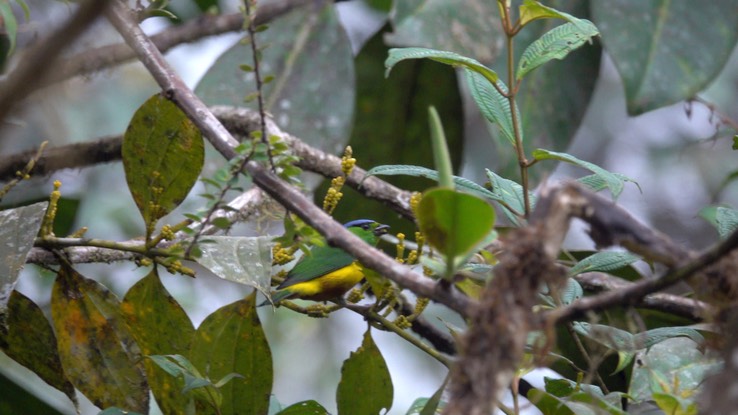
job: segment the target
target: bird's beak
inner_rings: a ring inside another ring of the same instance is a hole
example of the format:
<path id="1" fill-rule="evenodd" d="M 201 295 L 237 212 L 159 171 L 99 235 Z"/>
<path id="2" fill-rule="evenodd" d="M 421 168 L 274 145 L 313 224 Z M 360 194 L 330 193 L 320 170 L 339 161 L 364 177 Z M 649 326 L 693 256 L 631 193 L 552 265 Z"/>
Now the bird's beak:
<path id="1" fill-rule="evenodd" d="M 390 226 L 385 224 L 381 224 L 375 228 L 373 232 L 376 236 L 384 235 L 384 234 L 388 233 Z"/>

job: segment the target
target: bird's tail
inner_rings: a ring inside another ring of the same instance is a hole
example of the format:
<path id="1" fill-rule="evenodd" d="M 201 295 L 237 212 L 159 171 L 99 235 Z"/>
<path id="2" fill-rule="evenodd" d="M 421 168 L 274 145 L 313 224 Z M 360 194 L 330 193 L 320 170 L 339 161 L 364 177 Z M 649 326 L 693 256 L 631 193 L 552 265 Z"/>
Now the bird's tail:
<path id="1" fill-rule="evenodd" d="M 294 293 L 286 289 L 282 290 L 278 290 L 271 293 L 271 302 L 269 298 L 265 300 L 256 307 L 260 307 L 269 304 L 278 304 L 280 301 L 291 297 Z"/>

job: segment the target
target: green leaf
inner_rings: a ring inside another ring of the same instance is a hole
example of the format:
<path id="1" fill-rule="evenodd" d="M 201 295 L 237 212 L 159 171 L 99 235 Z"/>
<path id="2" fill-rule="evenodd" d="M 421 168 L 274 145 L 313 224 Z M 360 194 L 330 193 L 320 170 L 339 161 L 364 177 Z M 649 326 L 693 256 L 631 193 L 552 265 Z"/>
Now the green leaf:
<path id="1" fill-rule="evenodd" d="M 527 397 L 531 403 L 543 413 L 547 415 L 581 415 L 571 410 L 560 398 L 559 398 L 552 394 L 542 390 L 533 388 L 527 393 Z"/>
<path id="2" fill-rule="evenodd" d="M 738 227 L 738 210 L 725 207 L 717 207 L 715 213 L 715 220 L 717 229 L 722 240 L 734 232 Z"/>
<path id="3" fill-rule="evenodd" d="M 580 261 L 568 271 L 569 276 L 575 276 L 582 273 L 589 272 L 607 272 L 619 269 L 638 261 L 640 257 L 629 252 L 624 252 L 605 251 L 598 252 Z"/>
<path id="4" fill-rule="evenodd" d="M 686 327 L 665 327 L 652 329 L 635 335 L 614 327 L 598 324 L 592 324 L 581 322 L 575 322 L 574 327 L 575 331 L 613 350 L 630 352 L 643 349 L 647 349 L 669 339 L 680 337 L 686 337 L 698 344 L 704 344 L 704 338 L 699 332 L 694 329 Z"/>
<path id="5" fill-rule="evenodd" d="M 382 166 L 377 166 L 369 170 L 366 174 L 364 178 L 376 175 L 378 176 L 385 175 L 404 175 L 417 177 L 421 177 L 436 181 L 439 179 L 438 172 L 422 166 L 404 165 L 386 165 Z M 462 191 L 482 197 L 497 200 L 497 195 L 480 185 L 468 179 L 453 175 L 452 179 L 456 189 Z"/>
<path id="6" fill-rule="evenodd" d="M 518 63 L 518 67 L 515 79 L 520 80 L 529 73 L 538 67 L 551 60 L 556 59 L 561 60 L 574 50 L 578 48 L 599 34 L 597 28 L 590 22 L 586 20 L 580 20 L 576 23 L 566 23 L 555 28 L 546 33 L 526 48 Z"/>
<path id="7" fill-rule="evenodd" d="M 354 117 L 355 99 L 355 75 L 353 55 L 349 40 L 342 26 L 332 3 L 326 3 L 322 6 L 310 7 L 299 7 L 270 23 L 270 29 L 258 35 L 258 46 L 269 45 L 262 53 L 260 68 L 264 79 L 271 75 L 275 79 L 262 87 L 265 108 L 284 131 L 297 132 L 306 143 L 332 153 L 345 146 L 350 135 Z M 237 67 L 242 64 L 254 64 L 250 46 L 239 42 L 220 56 L 197 85 L 195 92 L 207 105 L 221 105 L 244 106 L 257 110 L 257 101 L 243 103 L 244 96 L 257 90 L 254 76 L 248 76 Z"/>
<path id="8" fill-rule="evenodd" d="M 474 59 L 465 57 L 455 53 L 425 48 L 394 48 L 389 50 L 389 54 L 385 64 L 385 76 L 388 77 L 393 67 L 399 62 L 410 59 L 428 59 L 449 65 L 455 68 L 464 68 L 479 74 L 491 83 L 498 83 L 498 74 Z"/>
<path id="9" fill-rule="evenodd" d="M 321 405 L 317 402 L 313 400 L 308 400 L 293 404 L 288 407 L 277 413 L 277 415 L 329 415 L 329 412 Z"/>
<path id="10" fill-rule="evenodd" d="M 435 167 L 439 173 L 439 186 L 453 189 L 452 171 L 452 167 L 443 127 L 438 113 L 432 105 L 428 110 L 429 116 L 429 122 L 431 134 L 431 140 L 433 151 Z"/>
<path id="11" fill-rule="evenodd" d="M 9 48 L 7 52 L 7 56 L 11 55 L 15 49 L 18 26 L 17 20 L 15 19 L 10 2 L 8 0 L 0 2 L 0 16 L 2 19 L 4 32 L 7 36 L 9 41 Z"/>
<path id="12" fill-rule="evenodd" d="M 347 360 L 343 364 L 341 370 L 341 378 L 337 390 L 337 407 L 339 415 L 378 415 L 382 409 L 389 411 L 392 405 L 393 397 L 393 387 L 389 371 L 381 353 L 372 339 L 370 329 L 367 329 L 363 337 L 362 344 L 356 351 L 352 352 Z"/>
<path id="13" fill-rule="evenodd" d="M 576 50 L 563 60 L 554 60 L 530 73 L 520 85 L 516 97 L 516 104 L 520 113 L 521 126 L 525 147 L 525 154 L 529 154 L 536 148 L 545 148 L 557 151 L 567 151 L 589 106 L 591 97 L 600 71 L 600 58 L 603 54 L 598 42 L 592 45 L 586 45 Z M 519 165 L 515 149 L 497 127 L 490 125 L 489 132 L 494 138 L 486 151 L 476 151 L 469 154 L 465 161 L 480 170 L 488 168 L 505 177 L 516 177 L 519 173 Z M 528 25 L 515 36 L 515 45 L 530 45 L 545 33 L 560 24 L 560 20 L 546 19 Z M 587 17 L 590 2 L 586 0 L 545 0 L 546 5 L 576 16 Z M 547 175 L 555 166 L 539 165 L 533 169 L 529 169 L 530 179 L 534 181 Z M 490 66 L 500 74 L 507 73 L 506 64 L 507 59 L 499 58 Z M 514 49 L 516 62 L 520 60 L 524 47 L 518 46 Z"/>
<path id="14" fill-rule="evenodd" d="M 441 412 L 445 408 L 445 403 L 442 399 L 443 393 L 449 380 L 449 376 L 447 376 L 437 391 L 428 399 L 417 399 L 408 411 L 406 415 L 412 415 L 416 413 L 419 415 L 434 415 Z M 425 400 L 423 406 L 419 408 L 417 412 L 413 412 L 413 408 L 421 401 Z"/>
<path id="15" fill-rule="evenodd" d="M 602 176 L 595 174 L 585 176 L 577 179 L 578 182 L 586 186 L 591 190 L 595 192 L 598 192 L 607 188 L 607 183 Z M 636 181 L 629 177 L 619 173 L 612 173 L 617 177 L 624 182 L 629 182 L 633 183 L 641 190 L 640 186 Z"/>
<path id="16" fill-rule="evenodd" d="M 599 176 L 607 183 L 607 187 L 611 192 L 615 200 L 618 197 L 622 191 L 624 186 L 623 180 L 616 175 L 592 163 L 581 160 L 569 154 L 551 151 L 543 149 L 538 149 L 533 152 L 533 156 L 535 159 L 542 160 L 550 159 L 562 161 L 587 169 Z"/>
<path id="17" fill-rule="evenodd" d="M 463 56 L 467 56 L 488 64 L 494 61 L 501 52 L 497 42 L 504 39 L 500 26 L 496 21 L 498 10 L 495 2 L 483 0 L 466 0 L 462 2 L 450 2 L 446 0 L 404 0 L 393 2 L 393 9 L 390 15 L 394 32 L 386 36 L 387 43 L 394 46 L 418 46 L 455 52 Z"/>
<path id="18" fill-rule="evenodd" d="M 144 413 L 148 413 L 149 394 L 140 352 L 134 338 L 124 323 L 119 301 L 114 294 L 98 283 L 84 277 L 66 265 L 62 265 L 58 273 L 52 290 L 51 309 L 53 324 L 57 337 L 59 353 L 64 370 L 70 382 L 97 406 L 103 408 L 114 406 Z"/>
<path id="19" fill-rule="evenodd" d="M 205 378 L 184 355 L 175 354 L 173 355 L 152 355 L 148 356 L 149 360 L 155 364 L 168 375 L 182 381 L 179 383 L 181 387 L 178 391 L 181 395 L 186 396 L 191 399 L 186 409 L 185 413 L 192 413 L 197 409 L 202 412 L 206 412 L 220 407 L 222 403 L 222 394 L 209 379 Z"/>
<path id="20" fill-rule="evenodd" d="M 31 300 L 19 292 L 14 290 L 10 296 L 4 323 L 7 331 L 0 327 L 0 345 L 6 355 L 35 373 L 48 384 L 61 391 L 77 406 L 76 394 L 73 386 L 67 378 L 64 372 L 57 349 L 57 341 L 50 324 L 40 308 Z"/>
<path id="21" fill-rule="evenodd" d="M 524 206 L 523 187 L 519 184 L 511 180 L 503 178 L 490 170 L 486 169 L 486 174 L 490 182 L 491 191 L 495 195 L 493 199 L 503 203 L 503 212 L 513 224 L 520 225 L 520 215 L 524 214 L 525 210 Z M 535 196 L 529 192 L 529 199 L 532 209 L 535 205 Z"/>
<path id="22" fill-rule="evenodd" d="M 655 345 L 651 348 L 638 353 L 636 361 L 628 388 L 628 393 L 635 402 L 651 399 L 656 393 L 683 394 L 687 396 L 697 392 L 704 379 L 722 368 L 722 360 L 709 353 L 704 353 L 698 344 L 687 338 L 672 338 Z"/>
<path id="23" fill-rule="evenodd" d="M 495 124 L 506 140 L 515 148 L 516 142 L 509 100 L 505 97 L 486 79 L 479 74 L 466 68 L 465 75 L 472 97 L 476 103 L 482 114 L 488 122 Z M 500 80 L 495 83 L 504 94 L 508 92 L 506 85 Z M 518 120 L 521 120 L 520 113 L 516 105 L 515 109 L 517 114 Z M 523 137 L 521 130 L 521 142 Z"/>
<path id="24" fill-rule="evenodd" d="M 636 115 L 693 97 L 711 83 L 724 67 L 738 40 L 738 13 L 730 12 L 735 10 L 735 2 L 731 0 L 715 0 L 710 2 L 710 7 L 696 7 L 693 2 L 670 1 L 641 1 L 615 0 L 606 2 L 591 2 L 593 18 L 602 35 L 602 41 L 607 52 L 612 57 L 624 84 L 628 110 L 631 115 Z"/>
<path id="25" fill-rule="evenodd" d="M 196 261 L 223 279 L 254 287 L 263 293 L 268 293 L 270 289 L 272 266 L 271 251 L 273 243 L 271 237 L 244 237 L 222 236 L 212 236 L 207 238 L 213 242 L 199 245 L 203 255 Z"/>
<path id="26" fill-rule="evenodd" d="M 453 166 L 461 166 L 463 147 L 463 109 L 456 72 L 451 67 L 428 60 L 414 60 L 395 66 L 390 77 L 385 80 L 382 68 L 388 54 L 388 48 L 383 41 L 389 27 L 382 31 L 378 32 L 361 50 L 355 61 L 357 94 L 355 119 L 349 144 L 362 165 L 371 166 L 383 164 L 408 164 L 433 167 L 432 149 L 429 143 L 428 106 L 433 105 L 441 117 Z M 368 217 L 391 226 L 392 231 L 413 235 L 415 226 L 384 207 L 381 202 L 365 198 L 344 186 L 344 196 L 336 211 L 336 218 L 343 222 L 360 217 Z M 412 177 L 398 177 L 391 182 L 397 187 L 412 191 L 422 190 L 428 186 L 423 180 Z M 322 198 L 331 182 L 327 178 L 316 192 L 316 202 L 322 204 Z"/>
<path id="27" fill-rule="evenodd" d="M 581 298 L 585 295 L 581 286 L 577 281 L 572 278 L 568 278 L 566 286 L 562 289 L 560 294 L 561 298 L 562 305 L 568 305 Z"/>
<path id="28" fill-rule="evenodd" d="M 569 14 L 544 5 L 537 1 L 533 0 L 524 0 L 523 4 L 519 7 L 520 12 L 519 17 L 520 26 L 523 27 L 533 21 L 540 19 L 563 19 L 575 24 L 580 24 L 581 20 Z"/>
<path id="29" fill-rule="evenodd" d="M 144 219 L 148 240 L 158 219 L 169 213 L 183 201 L 196 181 L 203 165 L 204 155 L 204 145 L 200 131 L 176 105 L 160 94 L 156 94 L 144 103 L 135 113 L 125 133 L 121 151 L 128 187 Z"/>
<path id="30" fill-rule="evenodd" d="M 0 257 L 4 259 L 0 263 L 0 315 L 4 313 L 16 284 L 20 272 L 25 263 L 28 253 L 32 247 L 43 220 L 48 203 L 43 201 L 32 205 L 0 211 Z"/>
<path id="31" fill-rule="evenodd" d="M 142 414 L 137 412 L 125 410 L 122 409 L 117 407 L 109 407 L 104 410 L 99 412 L 98 415 L 144 415 Z"/>
<path id="32" fill-rule="evenodd" d="M 705 341 L 704 337 L 696 330 L 688 327 L 662 327 L 649 330 L 645 332 L 636 334 L 634 337 L 636 344 L 643 345 L 647 348 L 650 348 L 657 344 L 672 338 L 685 337 L 690 339 L 698 345 L 704 345 Z"/>
<path id="33" fill-rule="evenodd" d="M 653 393 L 652 397 L 657 406 L 664 411 L 664 413 L 672 415 L 697 415 L 698 411 L 697 403 L 692 399 L 686 399 L 676 395 L 661 393 Z"/>
<path id="34" fill-rule="evenodd" d="M 219 389 L 223 396 L 222 413 L 233 413 L 261 415 L 268 411 L 273 376 L 271 352 L 255 309 L 255 293 L 248 297 L 222 307 L 208 316 L 197 330 L 190 354 L 191 361 L 197 367 L 210 379 L 220 379 L 232 373 L 240 374 L 243 378 L 236 378 Z"/>
<path id="35" fill-rule="evenodd" d="M 177 354 L 187 354 L 195 332 L 193 325 L 183 308 L 167 291 L 161 282 L 155 267 L 148 275 L 139 281 L 127 292 L 121 305 L 122 313 L 133 336 L 145 356 Z M 148 381 L 158 405 L 164 413 L 184 413 L 191 399 L 181 393 L 183 383 L 165 372 L 148 358 L 144 363 Z"/>
<path id="36" fill-rule="evenodd" d="M 493 228 L 495 219 L 494 209 L 486 202 L 478 197 L 442 188 L 435 188 L 424 193 L 417 210 L 417 219 L 420 230 L 426 235 L 428 243 L 445 256 L 448 265 L 446 278 L 453 274 L 453 266 L 458 257 L 464 257 L 483 240 L 487 237 Z"/>

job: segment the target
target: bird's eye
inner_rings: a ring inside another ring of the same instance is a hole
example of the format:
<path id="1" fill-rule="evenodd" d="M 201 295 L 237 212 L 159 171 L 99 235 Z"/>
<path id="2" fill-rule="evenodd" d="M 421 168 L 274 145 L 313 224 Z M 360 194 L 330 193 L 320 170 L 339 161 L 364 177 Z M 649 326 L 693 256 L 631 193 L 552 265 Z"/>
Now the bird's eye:
<path id="1" fill-rule="evenodd" d="M 363 226 L 362 224 L 362 229 L 367 230 L 369 229 L 369 224 L 364 224 Z"/>

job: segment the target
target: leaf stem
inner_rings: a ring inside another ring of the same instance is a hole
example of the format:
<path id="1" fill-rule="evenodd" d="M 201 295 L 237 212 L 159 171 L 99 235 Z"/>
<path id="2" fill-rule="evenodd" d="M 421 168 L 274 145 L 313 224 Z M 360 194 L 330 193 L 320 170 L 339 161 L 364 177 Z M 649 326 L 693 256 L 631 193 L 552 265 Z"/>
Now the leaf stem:
<path id="1" fill-rule="evenodd" d="M 504 14 L 503 21 L 504 31 L 506 35 L 507 63 L 507 67 L 509 91 L 506 97 L 509 102 L 515 140 L 515 145 L 521 177 L 521 184 L 523 188 L 524 208 L 524 215 L 527 219 L 530 214 L 530 200 L 528 192 L 529 186 L 528 165 L 522 140 L 522 135 L 520 123 L 516 109 L 516 100 L 515 100 L 519 85 L 515 84 L 514 57 L 514 47 L 513 38 L 515 35 L 510 19 L 510 11 L 509 7 L 502 8 Z M 514 89 L 512 85 L 516 85 Z"/>

